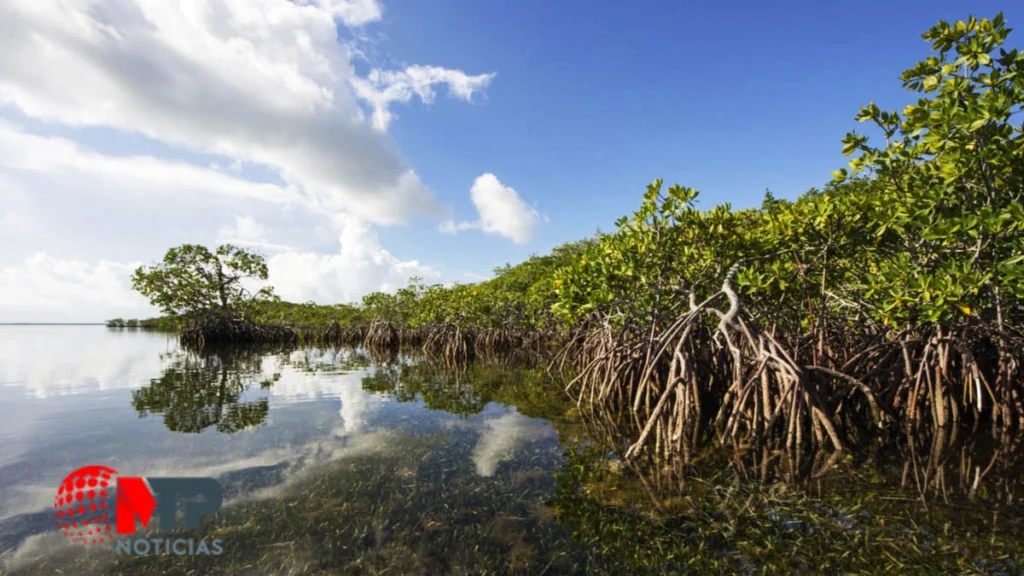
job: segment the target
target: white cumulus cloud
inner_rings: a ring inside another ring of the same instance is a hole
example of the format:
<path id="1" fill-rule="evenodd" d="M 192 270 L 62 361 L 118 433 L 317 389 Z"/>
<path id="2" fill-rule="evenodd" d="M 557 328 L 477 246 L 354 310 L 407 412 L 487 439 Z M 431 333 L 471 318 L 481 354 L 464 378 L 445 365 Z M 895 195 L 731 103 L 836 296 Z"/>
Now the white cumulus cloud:
<path id="1" fill-rule="evenodd" d="M 441 232 L 453 234 L 464 230 L 479 229 L 487 233 L 496 234 L 510 239 L 517 243 L 527 243 L 533 236 L 539 225 L 546 217 L 525 203 L 516 190 L 503 184 L 494 174 L 485 173 L 475 180 L 470 192 L 471 198 L 480 218 L 475 221 L 465 221 L 457 223 L 453 221 L 443 222 L 440 227 Z"/>
<path id="2" fill-rule="evenodd" d="M 366 122 L 359 100 L 364 90 L 353 90 L 352 83 L 361 84 L 352 67 L 352 46 L 339 42 L 336 19 L 347 25 L 361 25 L 380 19 L 380 3 L 368 0 L 319 0 L 300 3 L 284 0 L 7 0 L 0 4 L 0 103 L 12 104 L 29 117 L 76 126 L 103 126 L 147 136 L 175 146 L 270 167 L 286 181 L 297 185 L 308 201 L 328 211 L 348 211 L 373 223 L 401 223 L 413 215 L 441 215 L 440 206 L 388 137 Z M 435 82 L 449 83 L 454 93 L 463 97 L 482 87 L 480 82 L 460 71 L 424 66 L 425 72 L 372 73 L 370 85 L 408 87 L 363 95 L 379 117 L 391 101 L 407 101 L 409 89 L 423 96 Z"/>
<path id="3" fill-rule="evenodd" d="M 418 98 L 429 105 L 438 90 L 468 102 L 487 88 L 494 75 L 417 64 L 393 71 L 375 68 L 363 78 L 354 71 L 364 27 L 381 20 L 384 8 L 379 0 L 0 0 L 0 242 L 0 321 L 101 320 L 111 316 L 142 317 L 156 312 L 130 289 L 128 276 L 139 261 L 156 261 L 168 247 L 186 242 L 231 242 L 268 251 L 272 284 L 288 300 L 355 301 L 368 291 L 395 289 L 412 276 L 439 277 L 434 269 L 418 261 L 394 256 L 380 244 L 374 226 L 402 224 L 417 216 L 446 217 L 447 213 L 383 129 L 393 117 L 389 107 Z M 323 253 L 321 230 L 340 238 L 336 253 Z"/>
<path id="4" fill-rule="evenodd" d="M 293 251 L 276 254 L 268 259 L 269 281 L 283 299 L 291 301 L 313 301 L 321 303 L 352 302 L 369 292 L 378 290 L 391 291 L 406 285 L 413 276 L 424 278 L 437 278 L 441 275 L 435 270 L 415 260 L 400 260 L 381 246 L 377 235 L 367 223 L 356 218 L 348 216 L 338 218 L 336 224 L 341 228 L 339 253 L 327 254 Z"/>
<path id="5" fill-rule="evenodd" d="M 269 232 L 268 228 L 250 216 L 237 216 L 234 223 L 221 229 L 219 237 L 222 242 L 247 243 L 261 243 L 266 242 L 266 237 Z"/>
<path id="6" fill-rule="evenodd" d="M 0 320 L 27 321 L 29 316 L 44 321 L 63 319 L 80 321 L 104 319 L 93 317 L 67 317 L 66 313 L 79 306 L 88 308 L 91 312 L 101 310 L 113 316 L 119 313 L 148 311 L 148 304 L 131 289 L 130 274 L 140 263 L 121 263 L 104 260 L 94 263 L 58 259 L 43 253 L 27 256 L 19 266 L 11 266 L 0 269 Z M 58 318 L 51 315 L 56 312 L 63 315 Z"/>
<path id="7" fill-rule="evenodd" d="M 295 250 L 295 248 L 287 245 L 276 244 L 268 240 L 271 233 L 271 229 L 251 216 L 237 215 L 232 223 L 224 226 L 218 231 L 217 240 L 219 244 L 230 244 L 262 251 L 280 251 Z"/>

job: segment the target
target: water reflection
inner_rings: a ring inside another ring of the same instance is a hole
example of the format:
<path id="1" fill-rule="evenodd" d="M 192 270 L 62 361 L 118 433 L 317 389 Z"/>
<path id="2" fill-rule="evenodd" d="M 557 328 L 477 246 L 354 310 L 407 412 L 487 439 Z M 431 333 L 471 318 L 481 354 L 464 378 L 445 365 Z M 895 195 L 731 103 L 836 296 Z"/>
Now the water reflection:
<path id="1" fill-rule="evenodd" d="M 292 351 L 273 357 L 273 362 L 287 372 L 287 377 L 276 381 L 272 389 L 273 400 L 279 404 L 336 399 L 341 404 L 338 412 L 341 422 L 335 433 L 339 435 L 358 433 L 366 428 L 370 419 L 379 411 L 383 398 L 365 392 L 361 385 L 365 372 L 372 366 L 367 356 L 359 351 L 348 349 L 323 349 L 307 348 Z"/>
<path id="2" fill-rule="evenodd" d="M 162 414 L 164 423 L 171 432 L 198 433 L 212 426 L 219 432 L 230 434 L 262 424 L 270 410 L 267 397 L 244 401 L 243 396 L 252 386 L 268 391 L 281 374 L 275 374 L 269 378 L 261 378 L 263 357 L 259 352 L 234 349 L 204 350 L 200 353 L 192 352 L 176 353 L 159 378 L 153 379 L 149 385 L 133 391 L 131 404 L 142 418 L 150 414 Z"/>
<path id="3" fill-rule="evenodd" d="M 102 328 L 91 326 L 0 326 L 0 390 L 9 398 L 16 397 L 10 392 L 19 391 L 18 397 L 23 400 L 25 395 L 38 399 L 134 388 L 156 375 L 164 362 L 160 355 L 177 349 L 175 339 L 162 333 L 114 331 L 98 333 Z M 0 430 L 7 428 L 0 422 Z"/>
<path id="4" fill-rule="evenodd" d="M 513 411 L 496 418 L 486 420 L 473 453 L 473 458 L 477 474 L 486 477 L 494 476 L 500 463 L 510 461 L 523 443 L 548 437 L 550 428 L 542 420 L 532 419 Z"/>
<path id="5" fill-rule="evenodd" d="M 357 457 L 374 458 L 384 450 L 417 442 L 416 438 L 434 438 L 442 454 L 458 454 L 458 468 L 476 476 L 477 467 L 495 475 L 514 462 L 516 451 L 531 443 L 549 452 L 547 471 L 560 449 L 547 421 L 522 417 L 511 407 L 474 401 L 475 413 L 454 414 L 425 408 L 422 401 L 388 402 L 391 395 L 364 389 L 364 384 L 398 363 L 372 369 L 366 354 L 349 350 L 271 350 L 258 353 L 223 349 L 196 355 L 179 350 L 165 336 L 137 332 L 125 358 L 117 357 L 124 333 L 80 331 L 70 336 L 47 327 L 71 352 L 45 348 L 46 339 L 24 333 L 0 335 L 6 364 L 1 367 L 0 410 L 20 419 L 16 426 L 11 418 L 0 420 L 0 535 L 0 571 L 40 561 L 42 573 L 52 573 L 52 562 L 68 562 L 72 573 L 92 572 L 55 532 L 49 508 L 57 482 L 69 471 L 85 464 L 106 464 L 128 475 L 218 477 L 225 486 L 228 499 L 225 510 L 245 502 L 272 501 L 326 466 Z M 516 442 L 490 448 L 495 432 L 511 423 L 534 432 L 519 435 Z M 433 478 L 450 478 L 446 463 Z M 33 363 L 49 363 L 50 372 L 33 367 Z M 60 372 L 61 378 L 49 381 L 47 373 Z M 481 464 L 477 465 L 473 452 L 479 446 Z M 463 395 L 474 388 L 465 380 Z M 430 379 L 419 377 L 426 389 Z"/>
<path id="6" fill-rule="evenodd" d="M 120 345 L 81 331 L 65 343 L 81 348 L 75 352 L 19 350 L 37 362 L 50 361 L 64 375 L 57 385 L 39 376 L 32 386 L 7 380 L 0 388 L 0 410 L 22 419 L 16 428 L 3 421 L 0 468 L 0 569 L 27 573 L 124 574 L 209 573 L 534 573 L 563 574 L 730 573 L 943 573 L 953 566 L 984 573 L 1017 572 L 1023 544 L 1019 445 L 935 436 L 851 458 L 820 479 L 798 474 L 782 453 L 768 449 L 712 449 L 694 437 L 690 459 L 679 466 L 650 461 L 624 464 L 621 455 L 634 431 L 628 418 L 583 412 L 538 370 L 478 365 L 437 367 L 400 354 L 374 357 L 360 350 L 322 349 L 244 351 L 224 349 L 189 355 L 144 332 L 127 348 L 139 363 L 115 359 Z M 226 488 L 226 506 L 200 532 L 225 539 L 225 556 L 218 558 L 116 558 L 112 553 L 68 547 L 53 531 L 48 507 L 58 480 L 83 464 L 107 464 L 130 475 L 218 477 Z M 8 352 L 0 376 L 32 371 Z M 0 330 L 0 348 L 45 345 L 29 337 L 5 339 Z M 129 383 L 100 374 L 132 374 Z"/>
<path id="7" fill-rule="evenodd" d="M 377 366 L 373 373 L 363 379 L 363 388 L 367 391 L 391 395 L 400 402 L 419 400 L 432 410 L 440 410 L 465 417 L 480 412 L 487 405 L 488 400 L 482 397 L 474 383 L 476 374 L 470 374 L 459 366 L 453 369 L 424 363 L 391 362 Z"/>

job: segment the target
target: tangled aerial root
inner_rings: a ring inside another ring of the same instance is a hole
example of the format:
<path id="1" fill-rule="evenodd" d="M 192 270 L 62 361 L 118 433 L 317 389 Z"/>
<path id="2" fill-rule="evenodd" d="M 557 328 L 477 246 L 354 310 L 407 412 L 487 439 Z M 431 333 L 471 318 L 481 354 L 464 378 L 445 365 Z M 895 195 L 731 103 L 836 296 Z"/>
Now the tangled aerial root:
<path id="1" fill-rule="evenodd" d="M 658 458 L 690 458 L 697 439 L 713 433 L 720 442 L 737 446 L 776 445 L 800 462 L 802 453 L 828 453 L 832 462 L 853 444 L 884 436 L 885 431 L 902 427 L 916 430 L 990 421 L 994 432 L 1024 428 L 1024 406 L 1022 402 L 1022 338 L 969 326 L 953 331 L 936 325 L 892 335 L 842 335 L 843 326 L 822 326 L 821 331 L 785 344 L 773 329 L 761 329 L 755 313 L 745 310 L 731 283 L 744 259 L 729 269 L 719 290 L 699 304 L 691 291 L 686 311 L 670 322 L 645 325 L 596 316 L 576 330 L 549 367 L 569 376 L 566 389 L 576 395 L 579 405 L 598 405 L 631 419 L 636 439 L 624 454 L 628 460 L 646 451 Z M 846 354 L 827 348 L 826 341 L 841 342 L 854 352 Z"/>
<path id="2" fill-rule="evenodd" d="M 184 327 L 180 335 L 180 341 L 186 348 L 200 349 L 207 345 L 232 344 L 292 344 L 300 342 L 300 334 L 298 330 L 287 326 L 260 326 L 235 318 L 211 319 Z"/>
<path id="3" fill-rule="evenodd" d="M 495 364 L 504 364 L 512 362 L 534 361 L 546 354 L 557 334 L 550 331 L 527 331 L 506 327 L 496 329 L 463 326 L 456 324 L 437 324 L 415 327 L 397 327 L 387 320 L 377 320 L 365 325 L 343 326 L 336 321 L 325 327 L 310 326 L 298 327 L 287 325 L 256 325 L 239 319 L 222 318 L 189 325 L 181 332 L 180 339 L 183 345 L 195 349 L 214 343 L 249 344 L 273 343 L 282 345 L 303 344 L 361 347 L 382 357 L 395 354 L 400 350 L 417 350 L 427 357 L 429 361 L 451 365 L 479 360 Z"/>

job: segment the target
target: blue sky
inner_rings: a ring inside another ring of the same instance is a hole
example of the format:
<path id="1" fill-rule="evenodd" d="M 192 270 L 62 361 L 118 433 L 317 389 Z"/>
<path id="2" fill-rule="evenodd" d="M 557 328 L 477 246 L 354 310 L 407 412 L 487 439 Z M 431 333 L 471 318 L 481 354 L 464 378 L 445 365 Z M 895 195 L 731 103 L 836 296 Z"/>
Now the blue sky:
<path id="1" fill-rule="evenodd" d="M 373 289 L 393 289 L 414 274 L 437 282 L 472 281 L 503 265 L 606 228 L 636 207 L 646 184 L 657 177 L 700 189 L 705 207 L 724 202 L 741 207 L 759 204 L 766 188 L 787 199 L 826 182 L 832 170 L 845 166 L 839 138 L 859 126 L 852 117 L 871 100 L 886 108 L 901 108 L 914 98 L 900 87 L 899 74 L 930 53 L 920 35 L 940 18 L 991 17 L 1002 8 L 1010 26 L 1024 26 L 1024 10 L 989 2 L 735 3 L 430 0 L 11 0 L 0 7 L 0 206 L 0 321 L 100 320 L 109 316 L 144 316 L 153 312 L 126 284 L 129 270 L 177 243 L 235 241 L 264 251 L 271 259 L 271 280 L 289 300 L 350 301 Z M 1015 32 L 1008 43 L 1022 46 Z"/>
<path id="2" fill-rule="evenodd" d="M 873 100 L 883 106 L 902 108 L 911 97 L 900 85 L 899 73 L 927 55 L 929 47 L 919 36 L 941 18 L 992 17 L 1002 8 L 1011 26 L 1024 20 L 1024 12 L 998 2 L 864 2 L 856 4 L 824 2 L 590 2 L 582 0 L 502 2 L 401 0 L 390 2 L 382 26 L 391 36 L 386 46 L 396 59 L 435 61 L 466 70 L 494 70 L 499 72 L 482 103 L 469 107 L 441 99 L 431 108 L 416 106 L 402 110 L 392 133 L 425 180 L 440 193 L 459 195 L 476 172 L 493 171 L 552 219 L 529 246 L 503 246 L 500 238 L 481 238 L 467 246 L 462 237 L 440 239 L 444 251 L 462 255 L 459 266 L 485 271 L 504 256 L 513 261 L 611 226 L 615 219 L 635 209 L 646 184 L 657 177 L 700 189 L 704 206 L 728 201 L 740 206 L 759 204 L 766 188 L 787 199 L 825 182 L 835 169 L 845 166 L 839 138 L 859 124 L 852 120 L 859 107 Z M 423 241 L 418 233 L 396 229 L 381 234 L 388 245 L 414 247 Z"/>

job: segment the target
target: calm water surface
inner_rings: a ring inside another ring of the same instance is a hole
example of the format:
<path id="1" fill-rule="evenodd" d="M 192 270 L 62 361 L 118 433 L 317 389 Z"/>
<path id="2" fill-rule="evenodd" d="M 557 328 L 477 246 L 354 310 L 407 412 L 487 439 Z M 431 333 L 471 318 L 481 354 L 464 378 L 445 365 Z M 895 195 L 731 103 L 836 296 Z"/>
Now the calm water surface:
<path id="1" fill-rule="evenodd" d="M 864 479 L 876 489 L 813 499 L 788 490 L 749 491 L 732 480 L 699 480 L 670 496 L 638 489 L 638 478 L 627 479 L 573 416 L 573 405 L 535 373 L 479 368 L 455 375 L 406 361 L 374 365 L 352 351 L 300 350 L 285 353 L 223 352 L 201 356 L 184 354 L 168 335 L 90 326 L 0 326 L 0 570 L 30 573 L 206 574 L 544 573 L 771 572 L 816 572 L 816 564 L 879 573 L 890 571 L 1017 573 L 1019 525 L 986 519 L 1020 513 L 1019 495 L 998 493 L 1002 508 L 932 504 L 926 516 L 917 497 L 891 487 L 884 477 Z M 223 556 L 119 558 L 111 546 L 73 546 L 58 532 L 52 509 L 57 487 L 70 471 L 96 463 L 130 476 L 213 476 L 226 489 L 225 507 L 194 536 L 224 541 Z M 1005 481 L 985 480 L 981 491 L 1013 489 Z"/>
<path id="2" fill-rule="evenodd" d="M 549 421 L 522 415 L 514 407 L 491 402 L 474 406 L 475 396 L 449 404 L 454 412 L 427 408 L 422 401 L 397 402 L 393 395 L 364 390 L 364 380 L 371 371 L 362 366 L 346 366 L 347 352 L 309 350 L 228 360 L 190 358 L 179 350 L 174 338 L 158 333 L 116 330 L 92 326 L 0 326 L 0 549 L 8 562 L 68 547 L 57 531 L 51 511 L 56 488 L 70 471 L 91 464 L 113 466 L 120 474 L 135 476 L 214 476 L 228 488 L 227 510 L 235 500 L 268 498 L 310 478 L 309 470 L 329 470 L 329 463 L 369 456 L 379 457 L 383 469 L 413 457 L 434 462 L 427 482 L 449 482 L 458 475 L 496 483 L 525 468 L 544 475 L 562 464 L 561 447 Z"/>

